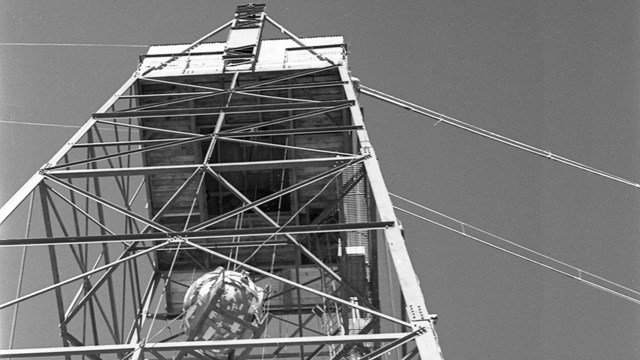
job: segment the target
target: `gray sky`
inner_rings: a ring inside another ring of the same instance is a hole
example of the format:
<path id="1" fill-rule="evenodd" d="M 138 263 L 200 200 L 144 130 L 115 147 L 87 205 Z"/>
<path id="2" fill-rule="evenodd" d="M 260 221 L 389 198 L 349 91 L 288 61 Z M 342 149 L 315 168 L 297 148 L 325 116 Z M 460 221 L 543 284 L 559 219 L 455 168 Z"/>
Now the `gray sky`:
<path id="1" fill-rule="evenodd" d="M 429 1 L 267 1 L 267 13 L 298 36 L 343 35 L 351 45 L 350 61 L 352 72 L 366 85 L 507 136 L 635 181 L 640 181 L 638 126 L 640 77 L 639 6 L 636 1 Z M 630 287 L 640 290 L 640 191 L 460 131 L 362 96 L 367 125 L 390 191 L 538 251 Z M 429 310 L 439 315 L 437 330 L 446 359 L 640 359 L 640 306 L 401 214 L 414 264 L 425 293 Z M 68 1 L 0 0 L 0 43 L 154 44 L 190 42 L 230 19 L 237 3 L 225 1 Z M 0 46 L 0 120 L 80 126 L 133 72 L 143 48 L 121 47 Z M 75 129 L 0 124 L 0 204 L 4 202 L 75 133 Z M 2 299 L 14 292 L 18 251 L 3 249 Z M 1 229 L 1 237 L 20 236 L 22 228 Z"/>

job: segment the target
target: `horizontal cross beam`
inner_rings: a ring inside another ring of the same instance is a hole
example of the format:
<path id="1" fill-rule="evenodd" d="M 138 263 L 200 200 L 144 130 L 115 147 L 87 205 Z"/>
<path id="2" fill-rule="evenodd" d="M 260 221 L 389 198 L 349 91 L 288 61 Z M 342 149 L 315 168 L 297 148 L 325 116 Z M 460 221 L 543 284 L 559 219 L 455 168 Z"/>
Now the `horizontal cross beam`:
<path id="1" fill-rule="evenodd" d="M 231 237 L 243 237 L 270 236 L 276 234 L 295 234 L 341 232 L 346 231 L 360 231 L 384 229 L 394 226 L 394 222 L 388 221 L 381 222 L 369 222 L 353 223 L 306 225 L 294 225 L 283 227 L 264 227 L 233 229 L 222 229 L 163 233 L 128 234 L 114 235 L 81 236 L 59 237 L 0 239 L 0 246 L 51 245 L 85 243 L 102 243 L 128 241 L 155 241 L 166 240 L 174 238 L 205 239 L 223 239 Z"/>
<path id="2" fill-rule="evenodd" d="M 253 347 L 271 347 L 301 345 L 337 344 L 352 343 L 375 342 L 388 342 L 403 338 L 412 333 L 385 333 L 381 334 L 349 335 L 300 337 L 286 338 L 271 338 L 201 341 L 190 341 L 157 343 L 102 345 L 71 347 L 55 347 L 45 348 L 0 350 L 0 358 L 48 357 L 66 355 L 111 354 L 129 352 L 139 349 L 143 351 L 170 351 L 187 350 L 185 351 Z"/>
<path id="3" fill-rule="evenodd" d="M 93 177 L 126 176 L 178 173 L 190 173 L 196 170 L 201 170 L 207 167 L 217 172 L 238 171 L 249 171 L 273 169 L 279 169 L 305 167 L 331 167 L 343 164 L 361 158 L 361 156 L 343 156 L 339 157 L 316 158 L 265 161 L 243 162 L 217 163 L 204 165 L 202 164 L 157 166 L 116 168 L 90 169 L 67 170 L 57 169 L 43 172 L 61 179 Z"/>
<path id="4" fill-rule="evenodd" d="M 294 111 L 314 109 L 328 108 L 345 105 L 353 105 L 355 101 L 349 100 L 335 100 L 333 101 L 303 102 L 304 103 L 284 103 L 251 105 L 242 105 L 215 107 L 189 108 L 154 110 L 130 111 L 120 111 L 104 113 L 95 113 L 91 116 L 96 119 L 111 118 L 142 118 L 193 116 L 218 114 L 222 112 L 226 114 L 255 113 L 263 112 L 284 111 Z"/>
<path id="5" fill-rule="evenodd" d="M 273 136 L 291 135 L 308 134 L 316 134 L 338 132 L 354 131 L 363 130 L 364 126 L 355 126 L 352 125 L 348 126 L 339 126 L 317 127 L 299 128 L 289 129 L 267 130 L 248 132 L 230 132 L 224 133 L 224 137 L 250 137 Z"/>

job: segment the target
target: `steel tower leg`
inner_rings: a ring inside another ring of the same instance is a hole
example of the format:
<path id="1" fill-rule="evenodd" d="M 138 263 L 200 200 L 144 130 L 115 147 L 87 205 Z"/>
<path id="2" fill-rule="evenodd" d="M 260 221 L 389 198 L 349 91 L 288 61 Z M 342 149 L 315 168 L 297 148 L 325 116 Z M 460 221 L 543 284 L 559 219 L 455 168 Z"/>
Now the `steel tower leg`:
<path id="1" fill-rule="evenodd" d="M 401 289 L 406 302 L 406 312 L 415 331 L 423 327 L 426 331 L 415 340 L 422 359 L 443 359 L 442 353 L 439 346 L 433 325 L 434 317 L 428 313 L 419 280 L 413 268 L 397 218 L 374 151 L 367 134 L 366 130 L 359 130 L 357 134 L 364 153 L 370 156 L 365 162 L 365 166 L 378 210 L 379 217 L 383 221 L 393 221 L 395 225 L 384 230 L 385 239 L 391 255 Z M 355 101 L 350 110 L 354 125 L 360 125 L 364 127 L 364 119 L 358 103 L 355 88 L 347 69 L 341 65 L 339 69 L 342 80 L 346 82 L 344 88 L 347 99 Z"/>

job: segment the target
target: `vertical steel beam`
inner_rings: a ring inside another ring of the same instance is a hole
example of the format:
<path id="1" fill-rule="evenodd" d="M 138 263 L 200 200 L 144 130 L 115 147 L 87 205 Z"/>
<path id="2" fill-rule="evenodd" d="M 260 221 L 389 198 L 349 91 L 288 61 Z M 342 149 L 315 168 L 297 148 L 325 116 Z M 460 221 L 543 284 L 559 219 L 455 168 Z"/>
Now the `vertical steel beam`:
<path id="1" fill-rule="evenodd" d="M 47 193 L 46 187 L 41 185 L 39 188 L 45 227 L 45 232 L 47 237 L 53 237 L 53 232 L 49 210 L 49 198 Z M 58 314 L 60 325 L 60 330 L 61 334 L 66 333 L 66 327 L 63 323 L 64 317 L 64 308 L 62 292 L 59 286 L 55 290 L 55 295 Z M 60 282 L 60 278 L 56 252 L 55 251 L 55 246 L 50 245 L 48 246 L 53 281 L 54 285 Z M 63 346 L 68 347 L 68 342 L 63 339 Z M 67 360 L 71 360 L 70 356 L 66 355 L 65 357 Z"/>
<path id="2" fill-rule="evenodd" d="M 16 292 L 16 298 L 20 297 L 21 292 L 22 288 L 24 271 L 26 262 L 27 252 L 28 247 L 25 246 L 22 253 L 17 287 Z M 19 311 L 19 302 L 14 309 L 13 315 L 10 335 L 9 342 L 9 348 L 12 348 L 13 346 Z M 25 238 L 29 237 L 31 225 L 31 220 L 35 196 L 32 192 L 30 199 L 29 206 L 28 215 L 26 223 Z"/>
<path id="3" fill-rule="evenodd" d="M 382 221 L 393 221 L 397 225 L 384 230 L 386 243 L 391 255 L 392 261 L 397 274 L 400 287 L 405 298 L 410 322 L 415 330 L 422 328 L 427 330 L 415 339 L 422 360 L 443 359 L 433 325 L 433 320 L 427 310 L 420 283 L 414 271 L 397 218 L 374 151 L 372 147 L 366 130 L 358 130 L 357 134 L 363 153 L 370 155 L 364 164 L 377 208 L 379 216 Z M 360 125 L 364 127 L 364 120 L 351 78 L 345 66 L 338 66 L 341 80 L 345 81 L 344 89 L 347 99 L 356 102 L 350 109 L 353 125 Z"/>
<path id="4" fill-rule="evenodd" d="M 297 329 L 298 333 L 297 337 L 304 337 L 304 332 L 302 312 L 302 293 L 300 288 L 296 288 L 295 292 L 297 299 L 297 311 L 298 327 Z M 300 273 L 301 261 L 301 253 L 300 248 L 296 248 L 295 267 L 295 278 L 297 283 L 301 283 Z M 300 360 L 304 360 L 304 345 L 300 343 L 299 348 L 299 352 Z"/>
<path id="5" fill-rule="evenodd" d="M 113 325 L 113 333 L 117 335 L 119 333 L 118 316 L 113 280 L 110 273 L 107 275 L 107 284 L 109 301 L 111 310 L 111 314 Z M 101 224 L 105 224 L 104 208 L 100 202 L 97 202 L 96 205 L 98 213 L 98 219 Z M 101 190 L 100 179 L 97 177 L 94 178 L 94 193 L 98 198 L 102 198 Z M 109 248 L 108 244 L 103 243 L 102 248 L 105 263 L 109 265 L 110 261 Z M 91 146 L 88 151 L 90 159 L 95 157 L 95 149 Z M 88 143 L 94 143 L 93 135 L 93 131 L 88 131 Z M 93 161 L 90 165 L 90 169 L 97 169 L 97 164 Z M 100 229 L 101 235 L 105 235 L 107 232 L 102 228 Z M 115 271 L 115 267 L 110 269 L 111 272 Z M 120 185 L 117 178 L 116 176 L 115 181 Z"/>
<path id="6" fill-rule="evenodd" d="M 142 332 L 144 325 L 156 291 L 159 285 L 161 276 L 160 273 L 154 271 L 149 282 L 136 312 L 134 322 L 130 331 L 127 342 L 130 344 L 136 344 L 140 342 L 143 337 Z"/>

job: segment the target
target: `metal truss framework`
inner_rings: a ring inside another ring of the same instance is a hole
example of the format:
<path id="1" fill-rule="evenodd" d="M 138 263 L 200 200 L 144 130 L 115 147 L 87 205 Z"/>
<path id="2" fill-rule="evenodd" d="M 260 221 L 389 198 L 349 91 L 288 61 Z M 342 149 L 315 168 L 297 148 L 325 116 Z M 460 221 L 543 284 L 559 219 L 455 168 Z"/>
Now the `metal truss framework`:
<path id="1" fill-rule="evenodd" d="M 281 30 L 302 48 L 327 63 L 327 67 L 277 74 L 262 80 L 250 71 L 233 69 L 234 63 L 227 64 L 226 79 L 219 88 L 181 79 L 153 78 L 148 75 L 190 52 L 218 32 L 235 25 L 232 21 L 204 36 L 156 68 L 136 72 L 34 176 L 0 210 L 0 225 L 30 197 L 40 202 L 28 211 L 33 230 L 22 238 L 0 239 L 0 246 L 47 247 L 52 282 L 0 305 L 3 312 L 48 294 L 55 296 L 57 324 L 63 347 L 41 347 L 0 350 L 0 358 L 51 356 L 102 358 L 208 358 L 204 350 L 217 348 L 236 349 L 234 359 L 264 358 L 339 359 L 352 356 L 369 360 L 407 344 L 406 358 L 438 359 L 442 357 L 434 330 L 434 319 L 428 312 L 374 152 L 366 132 L 356 90 L 345 63 L 336 63 L 323 56 L 264 14 L 263 19 Z M 174 287 L 185 286 L 175 279 L 182 258 L 203 273 L 215 263 L 249 271 L 257 280 L 277 285 L 282 291 L 271 296 L 274 304 L 264 325 L 262 338 L 187 342 L 179 327 L 180 313 L 160 310 Z M 375 293 L 367 294 L 345 274 L 345 254 L 338 259 L 313 248 L 311 238 L 329 242 L 336 239 L 343 252 L 348 234 L 365 234 L 374 245 L 377 232 L 383 233 L 406 305 L 406 320 L 384 310 Z M 267 194 L 251 194 L 231 180 L 230 173 L 282 172 L 280 187 Z M 217 162 L 216 155 L 228 144 L 284 154 L 278 159 Z M 356 188 L 368 194 L 366 218 L 347 221 L 339 210 L 349 196 L 358 196 Z M 234 206 L 218 213 L 206 209 L 208 183 L 214 183 L 233 197 Z M 301 145 L 303 137 L 318 137 L 335 133 L 355 145 L 340 151 Z M 156 175 L 174 175 L 168 198 L 156 209 L 148 209 L 151 194 L 158 189 L 149 180 Z M 182 130 L 156 125 L 147 119 L 189 119 L 193 123 L 203 116 L 214 120 L 206 133 L 194 127 Z M 164 165 L 149 164 L 149 157 L 184 148 L 203 152 L 195 161 L 177 161 Z M 299 219 L 329 191 L 338 195 L 306 224 Z M 155 85 L 174 88 L 170 94 L 148 95 L 140 92 L 141 87 Z M 340 98 L 321 101 L 308 94 L 331 88 Z M 266 205 L 293 201 L 290 211 L 269 212 Z M 335 79 L 301 83 L 303 77 L 334 74 Z M 295 262 L 276 271 L 278 261 L 293 252 Z M 241 125 L 228 126 L 232 116 L 254 119 Z M 185 197 L 191 199 L 186 213 L 174 213 Z M 179 229 L 169 219 L 175 216 L 185 219 Z M 256 260 L 260 255 L 271 259 L 270 267 Z M 307 125 L 320 117 L 330 124 Z M 246 219 L 257 219 L 259 225 L 244 226 Z M 304 178 L 292 176 L 304 170 L 312 173 Z M 338 115 L 349 121 L 336 124 Z M 303 279 L 303 270 L 315 275 Z M 237 99 L 253 99 L 239 105 Z M 400 325 L 400 332 L 387 329 Z M 234 62 L 243 53 L 234 52 Z M 212 107 L 208 100 L 221 103 Z M 273 138 L 289 139 L 280 143 Z"/>

